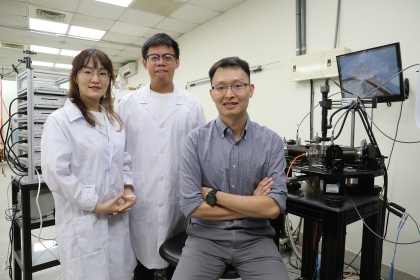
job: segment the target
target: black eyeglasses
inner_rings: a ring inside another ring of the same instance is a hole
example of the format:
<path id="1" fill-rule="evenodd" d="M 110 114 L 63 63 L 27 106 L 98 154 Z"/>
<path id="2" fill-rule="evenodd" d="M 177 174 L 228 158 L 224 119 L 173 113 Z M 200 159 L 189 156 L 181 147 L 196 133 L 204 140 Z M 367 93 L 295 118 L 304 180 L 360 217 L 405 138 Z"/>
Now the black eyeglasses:
<path id="1" fill-rule="evenodd" d="M 239 92 L 243 90 L 243 89 L 251 84 L 248 83 L 240 83 L 229 86 L 225 86 L 221 85 L 220 86 L 216 86 L 210 87 L 217 92 L 222 93 L 224 93 L 228 91 L 226 90 L 230 87 L 233 92 Z"/>
<path id="2" fill-rule="evenodd" d="M 165 54 L 161 56 L 156 54 L 151 54 L 146 56 L 147 61 L 152 65 L 157 65 L 159 62 L 162 57 L 162 60 L 165 65 L 170 65 L 174 63 L 177 57 L 175 55 L 171 54 Z"/>

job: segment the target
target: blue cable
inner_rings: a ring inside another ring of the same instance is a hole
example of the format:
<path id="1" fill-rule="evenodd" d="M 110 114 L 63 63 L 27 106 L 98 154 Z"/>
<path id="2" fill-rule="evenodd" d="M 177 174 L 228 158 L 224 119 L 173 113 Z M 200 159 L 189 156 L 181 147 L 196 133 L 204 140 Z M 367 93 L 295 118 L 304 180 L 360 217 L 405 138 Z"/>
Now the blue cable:
<path id="1" fill-rule="evenodd" d="M 407 216 L 404 215 L 401 219 L 398 226 L 398 230 L 396 239 L 396 243 L 395 244 L 393 257 L 391 262 L 390 269 L 388 277 L 388 280 L 394 280 L 394 264 L 398 242 L 399 235 L 405 223 L 406 222 L 402 220 Z"/>

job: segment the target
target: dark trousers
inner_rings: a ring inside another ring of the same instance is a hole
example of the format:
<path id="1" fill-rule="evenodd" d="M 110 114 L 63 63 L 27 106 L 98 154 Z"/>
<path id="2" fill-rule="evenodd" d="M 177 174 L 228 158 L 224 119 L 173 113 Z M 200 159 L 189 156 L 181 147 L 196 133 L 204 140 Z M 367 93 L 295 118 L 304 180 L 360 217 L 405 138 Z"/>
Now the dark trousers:
<path id="1" fill-rule="evenodd" d="M 134 271 L 134 280 L 154 280 L 154 275 L 155 269 L 149 269 L 144 266 L 137 260 L 137 265 Z M 175 266 L 169 265 L 166 269 L 166 278 L 167 280 L 171 280 L 175 270 Z"/>

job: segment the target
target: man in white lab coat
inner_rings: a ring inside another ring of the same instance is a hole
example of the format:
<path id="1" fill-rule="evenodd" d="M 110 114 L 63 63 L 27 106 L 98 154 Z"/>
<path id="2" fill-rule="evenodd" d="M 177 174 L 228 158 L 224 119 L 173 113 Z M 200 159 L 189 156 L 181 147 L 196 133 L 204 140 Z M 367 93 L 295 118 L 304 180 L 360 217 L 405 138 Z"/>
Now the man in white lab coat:
<path id="1" fill-rule="evenodd" d="M 137 202 L 130 213 L 130 231 L 134 248 L 138 261 L 134 274 L 136 280 L 154 280 L 154 270 L 167 267 L 166 271 L 167 279 L 171 279 L 175 268 L 161 258 L 158 251 L 160 246 L 164 241 L 186 229 L 188 222 L 180 210 L 179 203 L 179 185 L 178 181 L 180 154 L 184 139 L 190 130 L 206 123 L 203 109 L 197 98 L 191 94 L 173 85 L 173 76 L 180 63 L 179 56 L 179 48 L 177 42 L 165 34 L 156 34 L 146 41 L 142 49 L 142 64 L 149 74 L 151 83 L 123 97 L 119 104 L 118 111 L 123 121 L 127 133 L 126 148 L 132 157 L 132 163 L 131 170 L 133 174 Z"/>

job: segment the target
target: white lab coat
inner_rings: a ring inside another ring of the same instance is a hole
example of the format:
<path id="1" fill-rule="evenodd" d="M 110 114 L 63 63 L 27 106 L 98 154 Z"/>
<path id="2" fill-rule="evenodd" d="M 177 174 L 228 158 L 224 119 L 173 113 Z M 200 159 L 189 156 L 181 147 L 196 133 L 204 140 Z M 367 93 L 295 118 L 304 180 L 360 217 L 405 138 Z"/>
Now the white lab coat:
<path id="1" fill-rule="evenodd" d="M 103 133 L 99 127 L 92 128 L 86 121 L 77 107 L 68 99 L 63 107 L 51 114 L 44 125 L 41 143 L 41 162 L 43 178 L 54 196 L 56 211 L 55 215 L 57 237 L 61 267 L 62 280 L 75 280 L 86 279 L 111 280 L 130 279 L 136 264 L 136 261 L 130 238 L 128 213 L 115 216 L 93 213 L 96 203 L 103 203 L 113 198 L 124 191 L 124 184 L 132 185 L 133 180 L 129 167 L 131 160 L 130 155 L 124 151 L 125 139 L 125 133 L 124 129 L 118 132 L 119 125 L 112 126 L 106 116 L 105 119 L 108 136 Z M 103 107 L 102 112 L 106 114 Z"/>
<path id="2" fill-rule="evenodd" d="M 187 218 L 181 213 L 179 205 L 179 186 L 178 179 L 180 155 L 184 140 L 189 131 L 196 127 L 205 124 L 205 120 L 203 108 L 197 98 L 191 94 L 174 86 L 174 94 L 162 118 L 161 119 L 153 102 L 150 90 L 150 84 L 123 97 L 119 104 L 118 111 L 123 121 L 127 133 L 126 144 L 126 150 L 132 155 L 132 164 L 131 168 L 134 178 L 135 194 L 137 198 L 137 203 L 130 212 L 130 231 L 135 252 L 138 260 L 148 269 L 168 267 L 168 263 L 161 258 L 158 252 L 160 246 L 164 241 L 186 229 L 188 222 Z"/>

